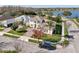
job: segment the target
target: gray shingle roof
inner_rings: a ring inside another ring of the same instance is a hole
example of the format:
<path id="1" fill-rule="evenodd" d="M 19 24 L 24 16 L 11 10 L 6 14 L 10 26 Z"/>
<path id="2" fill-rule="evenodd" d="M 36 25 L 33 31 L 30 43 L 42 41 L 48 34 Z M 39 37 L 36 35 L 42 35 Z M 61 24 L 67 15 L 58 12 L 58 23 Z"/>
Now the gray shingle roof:
<path id="1" fill-rule="evenodd" d="M 14 23 L 16 21 L 13 19 L 8 19 L 7 22 L 7 24 Z"/>

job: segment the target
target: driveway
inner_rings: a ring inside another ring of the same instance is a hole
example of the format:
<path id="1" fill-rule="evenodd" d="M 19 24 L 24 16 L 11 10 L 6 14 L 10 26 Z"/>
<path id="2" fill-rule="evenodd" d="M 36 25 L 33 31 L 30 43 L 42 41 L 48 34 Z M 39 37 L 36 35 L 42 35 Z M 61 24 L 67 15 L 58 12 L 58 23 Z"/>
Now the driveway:
<path id="1" fill-rule="evenodd" d="M 17 46 L 18 48 L 19 53 L 36 53 L 40 51 L 44 52 L 48 50 L 45 49 L 42 49 L 38 47 L 38 44 L 27 42 L 20 40 L 19 40 L 16 38 L 12 38 L 4 36 L 0 36 L 0 50 L 17 50 Z"/>
<path id="2" fill-rule="evenodd" d="M 75 50 L 75 52 L 79 53 L 79 32 L 69 32 L 69 34 L 74 36 L 74 40 L 71 42 L 73 46 L 73 47 Z M 76 26 L 76 25 L 73 21 L 69 21 L 72 23 L 70 27 L 69 26 L 68 30 L 77 29 L 79 28 Z"/>
<path id="3" fill-rule="evenodd" d="M 4 36 L 2 35 L 10 31 L 12 29 L 10 28 L 5 28 L 4 30 L 0 32 L 0 36 Z"/>
<path id="4" fill-rule="evenodd" d="M 28 28 L 27 31 L 23 36 L 31 37 L 33 33 L 33 28 Z"/>

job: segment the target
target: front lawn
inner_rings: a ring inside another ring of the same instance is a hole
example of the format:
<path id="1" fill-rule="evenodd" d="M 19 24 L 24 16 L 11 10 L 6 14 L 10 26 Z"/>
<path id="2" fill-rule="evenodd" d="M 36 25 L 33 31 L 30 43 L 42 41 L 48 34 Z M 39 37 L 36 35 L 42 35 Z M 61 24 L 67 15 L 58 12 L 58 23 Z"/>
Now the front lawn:
<path id="1" fill-rule="evenodd" d="M 3 31 L 4 29 L 4 27 L 0 26 L 0 31 Z"/>
<path id="2" fill-rule="evenodd" d="M 23 27 L 24 28 L 18 28 L 15 30 L 11 30 L 3 35 L 7 36 L 15 38 L 18 38 L 24 34 L 24 33 L 28 31 Z"/>
<path id="3" fill-rule="evenodd" d="M 11 30 L 9 32 L 4 34 L 4 36 L 10 36 L 8 37 L 18 38 L 24 34 L 25 32 L 24 31 L 22 32 Z"/>
<path id="4" fill-rule="evenodd" d="M 56 34 L 52 35 L 48 35 L 46 34 L 41 38 L 45 41 L 55 42 L 59 42 L 61 40 L 61 36 Z"/>
<path id="5" fill-rule="evenodd" d="M 7 33 L 10 33 L 16 35 L 20 35 L 20 36 L 24 34 L 26 32 L 22 32 L 11 30 Z"/>
<path id="6" fill-rule="evenodd" d="M 0 28 L 0 31 L 3 31 L 4 29 L 5 28 Z"/>

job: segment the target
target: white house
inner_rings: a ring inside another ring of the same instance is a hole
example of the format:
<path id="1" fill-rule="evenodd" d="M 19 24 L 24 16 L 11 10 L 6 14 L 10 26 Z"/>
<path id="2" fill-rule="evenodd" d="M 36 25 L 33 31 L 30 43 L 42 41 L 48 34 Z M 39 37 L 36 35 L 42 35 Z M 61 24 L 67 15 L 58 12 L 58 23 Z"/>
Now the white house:
<path id="1" fill-rule="evenodd" d="M 22 21 L 23 20 L 25 22 L 27 20 L 25 15 L 23 15 L 12 19 L 8 19 L 0 22 L 1 24 L 2 25 L 6 27 L 10 24 L 11 24 L 17 21 Z"/>
<path id="2" fill-rule="evenodd" d="M 23 21 L 26 25 L 31 27 L 35 29 L 42 28 L 43 27 L 43 29 L 42 29 L 44 33 L 48 34 L 52 34 L 53 30 L 53 28 L 50 29 L 44 26 L 42 25 L 44 25 L 45 21 L 44 18 L 37 16 L 33 17 L 24 15 L 17 17 L 13 19 L 9 19 L 1 22 L 2 25 L 6 27 L 9 26 L 7 25 L 15 22 L 18 21 Z"/>
<path id="3" fill-rule="evenodd" d="M 39 28 L 43 21 L 43 18 L 37 17 L 32 17 L 28 16 L 27 15 L 26 20 L 23 21 L 27 24 L 25 25 L 28 25 L 33 28 Z"/>

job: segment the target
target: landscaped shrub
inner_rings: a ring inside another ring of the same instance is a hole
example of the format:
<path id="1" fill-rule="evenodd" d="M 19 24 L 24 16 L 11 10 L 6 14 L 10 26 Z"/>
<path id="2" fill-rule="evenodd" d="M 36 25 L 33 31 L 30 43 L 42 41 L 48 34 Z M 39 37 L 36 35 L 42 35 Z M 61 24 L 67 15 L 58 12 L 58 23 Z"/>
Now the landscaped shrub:
<path id="1" fill-rule="evenodd" d="M 16 30 L 18 28 L 18 24 L 16 22 L 12 24 L 11 28 L 12 30 Z"/>
<path id="2" fill-rule="evenodd" d="M 65 39 L 62 43 L 63 46 L 65 47 L 69 45 L 69 41 Z"/>
<path id="3" fill-rule="evenodd" d="M 55 50 L 56 49 L 56 45 L 52 45 L 53 50 Z"/>
<path id="4" fill-rule="evenodd" d="M 26 32 L 27 30 L 23 28 L 20 28 L 15 31 L 22 32 Z"/>

